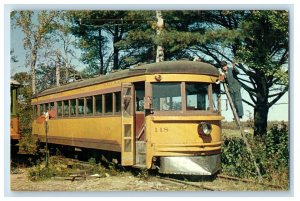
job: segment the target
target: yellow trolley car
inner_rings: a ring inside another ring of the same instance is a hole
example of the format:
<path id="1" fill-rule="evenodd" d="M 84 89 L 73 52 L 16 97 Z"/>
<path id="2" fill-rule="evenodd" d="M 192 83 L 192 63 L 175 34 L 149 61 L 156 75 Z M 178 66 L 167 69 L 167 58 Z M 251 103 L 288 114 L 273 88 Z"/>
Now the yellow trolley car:
<path id="1" fill-rule="evenodd" d="M 11 79 L 10 82 L 10 92 L 11 96 L 10 103 L 10 118 L 11 116 L 10 123 L 10 130 L 11 148 L 11 153 L 19 152 L 18 151 L 18 147 L 17 145 L 20 139 L 19 119 L 18 112 L 18 105 L 17 101 L 18 93 L 18 88 L 20 87 L 20 83 L 15 80 Z"/>
<path id="2" fill-rule="evenodd" d="M 57 114 L 48 121 L 48 143 L 108 151 L 119 153 L 121 165 L 145 168 L 159 168 L 159 172 L 167 174 L 180 174 L 211 175 L 217 172 L 220 168 L 221 138 L 221 122 L 223 118 L 220 113 L 220 86 L 216 84 L 219 74 L 218 70 L 210 64 L 199 62 L 179 60 L 181 61 L 169 61 L 143 65 L 133 68 L 86 80 L 71 83 L 46 90 L 34 96 L 32 102 L 35 113 L 39 115 L 46 111 L 53 110 Z M 38 124 L 35 119 L 32 131 L 41 141 L 45 141 L 45 130 L 43 124 Z"/>

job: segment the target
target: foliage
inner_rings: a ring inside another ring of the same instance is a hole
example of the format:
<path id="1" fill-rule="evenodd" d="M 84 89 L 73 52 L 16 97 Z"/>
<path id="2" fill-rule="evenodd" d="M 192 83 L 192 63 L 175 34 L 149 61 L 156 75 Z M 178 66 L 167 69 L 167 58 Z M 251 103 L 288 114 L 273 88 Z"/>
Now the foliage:
<path id="1" fill-rule="evenodd" d="M 145 181 L 149 179 L 149 170 L 145 168 L 137 170 L 139 171 L 137 177 L 140 178 L 140 179 Z"/>
<path id="2" fill-rule="evenodd" d="M 148 22 L 151 16 L 154 16 L 152 11 L 64 11 L 65 15 L 69 20 L 71 24 L 71 31 L 78 40 L 77 45 L 82 51 L 81 60 L 89 66 L 85 70 L 85 74 L 90 76 L 102 74 L 118 69 L 123 69 L 131 65 L 149 60 L 149 55 L 154 56 L 152 39 L 155 33 L 151 27 L 152 22 Z"/>
<path id="3" fill-rule="evenodd" d="M 234 176 L 243 177 L 255 176 L 255 170 L 251 162 L 249 153 L 248 153 L 245 145 L 242 139 L 234 137 L 235 138 L 224 138 L 224 141 L 222 151 L 222 171 L 227 174 Z M 249 173 L 253 173 L 250 176 Z"/>
<path id="4" fill-rule="evenodd" d="M 279 166 L 288 167 L 289 159 L 289 150 L 288 141 L 289 143 L 288 129 L 286 124 L 282 122 L 281 124 L 275 124 L 263 139 L 265 144 L 265 146 L 266 158 L 270 159 L 271 163 L 270 162 L 270 166 L 277 168 L 281 167 Z"/>
<path id="5" fill-rule="evenodd" d="M 82 50 L 81 60 L 89 66 L 83 72 L 86 77 L 108 73 L 112 70 L 121 69 L 143 62 L 154 62 L 156 53 L 156 48 L 158 44 L 163 46 L 165 60 L 172 60 L 185 57 L 191 59 L 195 56 L 199 56 L 204 61 L 219 67 L 221 60 L 239 63 L 235 66 L 241 70 L 240 82 L 242 86 L 249 94 L 251 100 L 245 102 L 254 108 L 254 128 L 255 135 L 265 134 L 269 109 L 288 91 L 288 45 L 289 41 L 288 30 L 288 11 L 282 10 L 242 10 L 230 11 L 222 10 L 200 11 L 162 11 L 162 16 L 164 20 L 164 26 L 159 37 L 156 33 L 156 22 L 155 11 L 108 11 L 15 11 L 11 13 L 12 25 L 20 27 L 25 35 L 23 45 L 28 51 L 26 62 L 32 69 L 32 92 L 35 93 L 35 71 L 37 67 L 37 77 L 41 80 L 37 84 L 39 89 L 43 89 L 54 84 L 54 62 L 48 61 L 53 58 L 53 37 L 57 42 L 62 41 L 63 52 L 60 56 L 61 62 L 66 68 L 66 75 L 71 62 L 69 57 L 74 57 L 74 52 L 67 46 L 75 43 L 70 42 L 70 35 L 76 36 L 76 46 Z M 52 49 L 49 53 L 46 49 Z"/>
<path id="6" fill-rule="evenodd" d="M 251 143 L 252 150 L 260 169 L 263 176 L 267 180 L 271 181 L 274 176 L 282 175 L 286 178 L 282 178 L 284 183 L 287 180 L 289 164 L 289 152 L 288 129 L 286 124 L 282 122 L 280 125 L 274 125 L 271 129 L 266 135 L 259 137 L 258 136 L 253 139 L 248 139 Z M 226 174 L 243 178 L 250 178 L 256 177 L 256 173 L 254 165 L 243 141 L 241 138 L 228 138 L 224 137 L 224 142 L 222 146 L 222 171 Z M 281 174 L 283 172 L 286 174 Z"/>
<path id="7" fill-rule="evenodd" d="M 236 11 L 219 11 L 165 11 L 164 16 L 166 20 L 166 29 L 157 40 L 162 43 L 166 50 L 165 54 L 167 58 L 178 58 L 178 56 L 187 55 L 189 59 L 192 55 L 199 56 L 203 60 L 219 67 L 221 61 L 225 60 L 229 63 L 235 62 L 243 75 L 238 78 L 242 86 L 249 94 L 251 101 L 243 101 L 254 108 L 254 117 L 255 135 L 264 134 L 267 126 L 267 119 L 269 108 L 273 106 L 288 90 L 288 73 L 287 69 L 288 57 L 288 12 L 283 10 L 269 11 L 242 10 Z"/>
<path id="8" fill-rule="evenodd" d="M 22 133 L 22 136 L 18 143 L 20 152 L 28 154 L 32 154 L 34 155 L 38 154 L 37 140 L 36 139 L 32 137 L 31 133 L 27 133 Z"/>
<path id="9" fill-rule="evenodd" d="M 35 71 L 37 62 L 39 58 L 39 54 L 43 46 L 48 43 L 50 37 L 52 32 L 57 28 L 57 23 L 56 19 L 59 14 L 59 11 L 47 11 L 43 10 L 38 12 L 36 11 L 15 11 L 11 12 L 11 19 L 13 28 L 19 27 L 22 31 L 24 35 L 23 42 L 23 46 L 26 51 L 27 49 L 26 58 L 26 66 L 31 66 L 32 93 L 35 94 L 36 92 L 36 82 Z"/>
<path id="10" fill-rule="evenodd" d="M 18 90 L 18 113 L 19 117 L 20 129 L 21 134 L 26 134 L 31 133 L 32 112 L 31 101 L 31 91 L 32 93 L 31 86 L 31 78 L 29 74 L 24 72 L 22 72 L 14 75 L 13 79 L 17 80 L 21 85 L 19 89 Z"/>
<path id="11" fill-rule="evenodd" d="M 20 129 L 21 137 L 19 144 L 20 151 L 22 151 L 29 154 L 35 154 L 36 150 L 36 143 L 34 139 L 32 138 L 31 133 L 33 116 L 31 102 L 31 94 L 32 90 L 31 85 L 31 77 L 28 73 L 22 72 L 14 75 L 13 79 L 17 80 L 21 85 L 19 89 L 18 90 L 18 112 Z"/>
<path id="12" fill-rule="evenodd" d="M 102 163 L 96 163 L 96 161 L 94 158 L 90 158 L 88 162 L 88 164 L 83 163 L 79 163 L 73 162 L 59 155 L 55 156 L 51 156 L 49 159 L 49 163 L 48 167 L 46 167 L 44 159 L 36 162 L 38 163 L 30 169 L 29 172 L 28 177 L 33 181 L 37 181 L 49 179 L 53 177 L 67 177 L 71 175 L 78 174 L 82 174 L 82 176 L 97 174 L 100 176 L 98 177 L 104 177 L 112 173 L 112 171 L 107 169 L 100 164 Z"/>
<path id="13" fill-rule="evenodd" d="M 11 58 L 10 57 L 11 62 L 18 62 L 17 56 L 14 54 L 14 49 L 10 50 L 10 56 Z"/>

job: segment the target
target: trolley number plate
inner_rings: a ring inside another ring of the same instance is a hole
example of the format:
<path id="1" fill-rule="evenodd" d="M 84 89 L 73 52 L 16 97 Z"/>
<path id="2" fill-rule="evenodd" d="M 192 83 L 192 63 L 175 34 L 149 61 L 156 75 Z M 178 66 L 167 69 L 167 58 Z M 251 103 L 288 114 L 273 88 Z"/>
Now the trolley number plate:
<path id="1" fill-rule="evenodd" d="M 169 128 L 165 127 L 155 127 L 155 133 L 168 133 L 169 132 Z"/>

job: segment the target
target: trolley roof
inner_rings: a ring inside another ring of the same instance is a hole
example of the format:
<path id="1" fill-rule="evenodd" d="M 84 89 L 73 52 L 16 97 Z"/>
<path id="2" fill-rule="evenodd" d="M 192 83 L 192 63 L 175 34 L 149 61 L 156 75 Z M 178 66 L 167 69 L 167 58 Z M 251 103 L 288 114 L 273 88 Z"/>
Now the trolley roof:
<path id="1" fill-rule="evenodd" d="M 132 68 L 115 72 L 107 75 L 104 75 L 80 81 L 78 81 L 64 85 L 47 89 L 38 94 L 34 95 L 33 98 L 51 94 L 70 90 L 83 87 L 110 81 L 127 77 L 137 76 L 141 75 L 162 74 L 196 74 L 218 76 L 219 74 L 218 69 L 215 67 L 207 63 L 182 60 L 177 61 L 167 61 L 156 63 L 142 65 Z"/>
<path id="2" fill-rule="evenodd" d="M 10 79 L 10 85 L 13 87 L 19 87 L 21 84 L 17 81 L 13 79 Z"/>

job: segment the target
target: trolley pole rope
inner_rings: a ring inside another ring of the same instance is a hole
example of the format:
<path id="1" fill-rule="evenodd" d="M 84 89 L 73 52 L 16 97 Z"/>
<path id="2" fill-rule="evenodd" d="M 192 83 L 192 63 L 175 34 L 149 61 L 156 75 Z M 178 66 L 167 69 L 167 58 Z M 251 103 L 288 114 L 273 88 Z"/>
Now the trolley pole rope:
<path id="1" fill-rule="evenodd" d="M 251 159 L 253 162 L 257 172 L 260 183 L 262 181 L 262 177 L 260 171 L 260 170 L 257 164 L 251 148 L 245 135 L 243 127 L 240 121 L 240 119 L 237 114 L 236 109 L 234 105 L 230 94 L 226 83 L 224 82 L 223 81 L 223 86 L 227 97 L 231 107 L 233 114 L 235 118 L 236 123 L 240 130 L 243 140 L 246 145 L 247 151 L 249 152 Z"/>

